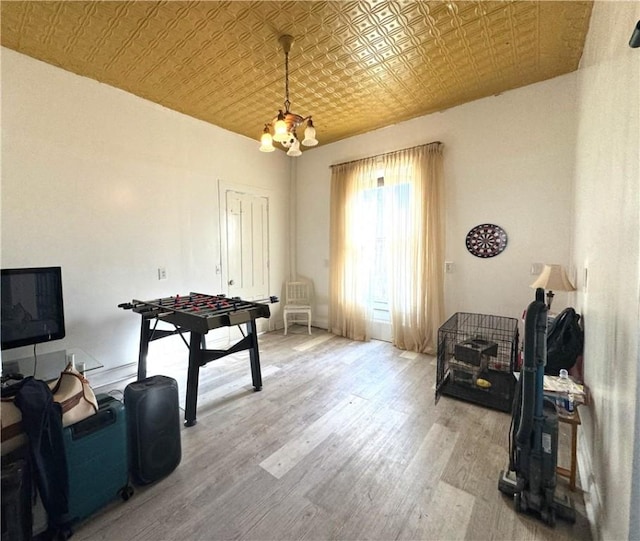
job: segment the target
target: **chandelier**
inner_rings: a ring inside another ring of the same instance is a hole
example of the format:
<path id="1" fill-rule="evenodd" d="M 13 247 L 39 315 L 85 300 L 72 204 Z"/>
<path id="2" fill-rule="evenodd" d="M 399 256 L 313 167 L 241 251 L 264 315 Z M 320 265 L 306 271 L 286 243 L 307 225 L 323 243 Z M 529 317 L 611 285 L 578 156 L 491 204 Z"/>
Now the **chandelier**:
<path id="1" fill-rule="evenodd" d="M 274 141 L 279 143 L 288 150 L 286 155 L 296 157 L 301 155 L 300 144 L 311 147 L 318 144 L 316 133 L 311 116 L 304 117 L 290 111 L 289 88 L 289 54 L 294 38 L 289 35 L 282 35 L 279 40 L 285 54 L 285 92 L 284 111 L 280 109 L 277 116 L 270 122 L 265 125 L 259 150 L 263 152 L 271 152 L 275 150 Z M 304 131 L 304 139 L 300 142 L 297 135 L 296 129 L 306 122 L 306 127 Z"/>

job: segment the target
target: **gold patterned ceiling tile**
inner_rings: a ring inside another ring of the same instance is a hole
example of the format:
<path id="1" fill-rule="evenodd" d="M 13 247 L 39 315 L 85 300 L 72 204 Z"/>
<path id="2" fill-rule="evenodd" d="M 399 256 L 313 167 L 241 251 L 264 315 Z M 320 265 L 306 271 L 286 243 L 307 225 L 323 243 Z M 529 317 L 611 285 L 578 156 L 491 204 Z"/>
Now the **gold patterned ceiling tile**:
<path id="1" fill-rule="evenodd" d="M 32 2 L 14 1 L 1 3 L 1 42 L 4 46 L 72 72 L 124 90 L 180 112 L 258 140 L 265 122 L 271 120 L 284 103 L 284 56 L 277 38 L 284 33 L 296 37 L 289 57 L 291 111 L 313 116 L 321 145 L 573 71 L 579 66 L 593 1 L 435 1 L 279 2 L 209 1 L 74 1 Z"/>

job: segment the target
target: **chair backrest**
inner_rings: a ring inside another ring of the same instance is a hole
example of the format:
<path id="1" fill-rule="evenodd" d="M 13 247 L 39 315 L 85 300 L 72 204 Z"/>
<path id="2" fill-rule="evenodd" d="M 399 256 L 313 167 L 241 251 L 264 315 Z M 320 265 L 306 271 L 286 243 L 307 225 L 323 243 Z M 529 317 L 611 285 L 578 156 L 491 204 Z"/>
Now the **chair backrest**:
<path id="1" fill-rule="evenodd" d="M 307 282 L 287 282 L 286 287 L 286 305 L 310 305 L 309 285 Z"/>

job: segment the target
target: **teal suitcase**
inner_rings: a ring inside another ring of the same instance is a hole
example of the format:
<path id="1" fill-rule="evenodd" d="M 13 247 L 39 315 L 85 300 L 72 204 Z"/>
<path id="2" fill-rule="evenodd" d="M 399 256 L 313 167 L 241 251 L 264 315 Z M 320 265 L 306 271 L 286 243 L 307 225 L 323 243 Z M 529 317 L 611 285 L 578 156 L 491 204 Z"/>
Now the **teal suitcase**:
<path id="1" fill-rule="evenodd" d="M 129 480 L 127 429 L 125 409 L 123 403 L 109 395 L 97 395 L 99 411 L 90 417 L 63 429 L 65 450 L 69 479 L 69 514 L 73 523 L 85 519 L 118 497 L 126 501 L 133 493 Z"/>

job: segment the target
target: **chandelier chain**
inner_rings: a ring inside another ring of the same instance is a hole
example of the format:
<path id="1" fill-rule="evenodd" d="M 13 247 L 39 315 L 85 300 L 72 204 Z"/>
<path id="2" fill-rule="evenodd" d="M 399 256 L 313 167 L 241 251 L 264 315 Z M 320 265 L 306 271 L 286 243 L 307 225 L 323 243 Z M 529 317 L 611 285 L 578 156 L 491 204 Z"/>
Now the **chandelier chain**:
<path id="1" fill-rule="evenodd" d="M 289 112 L 290 108 L 289 93 L 289 55 L 288 51 L 285 51 L 285 101 L 284 103 L 286 111 L 284 112 Z"/>

